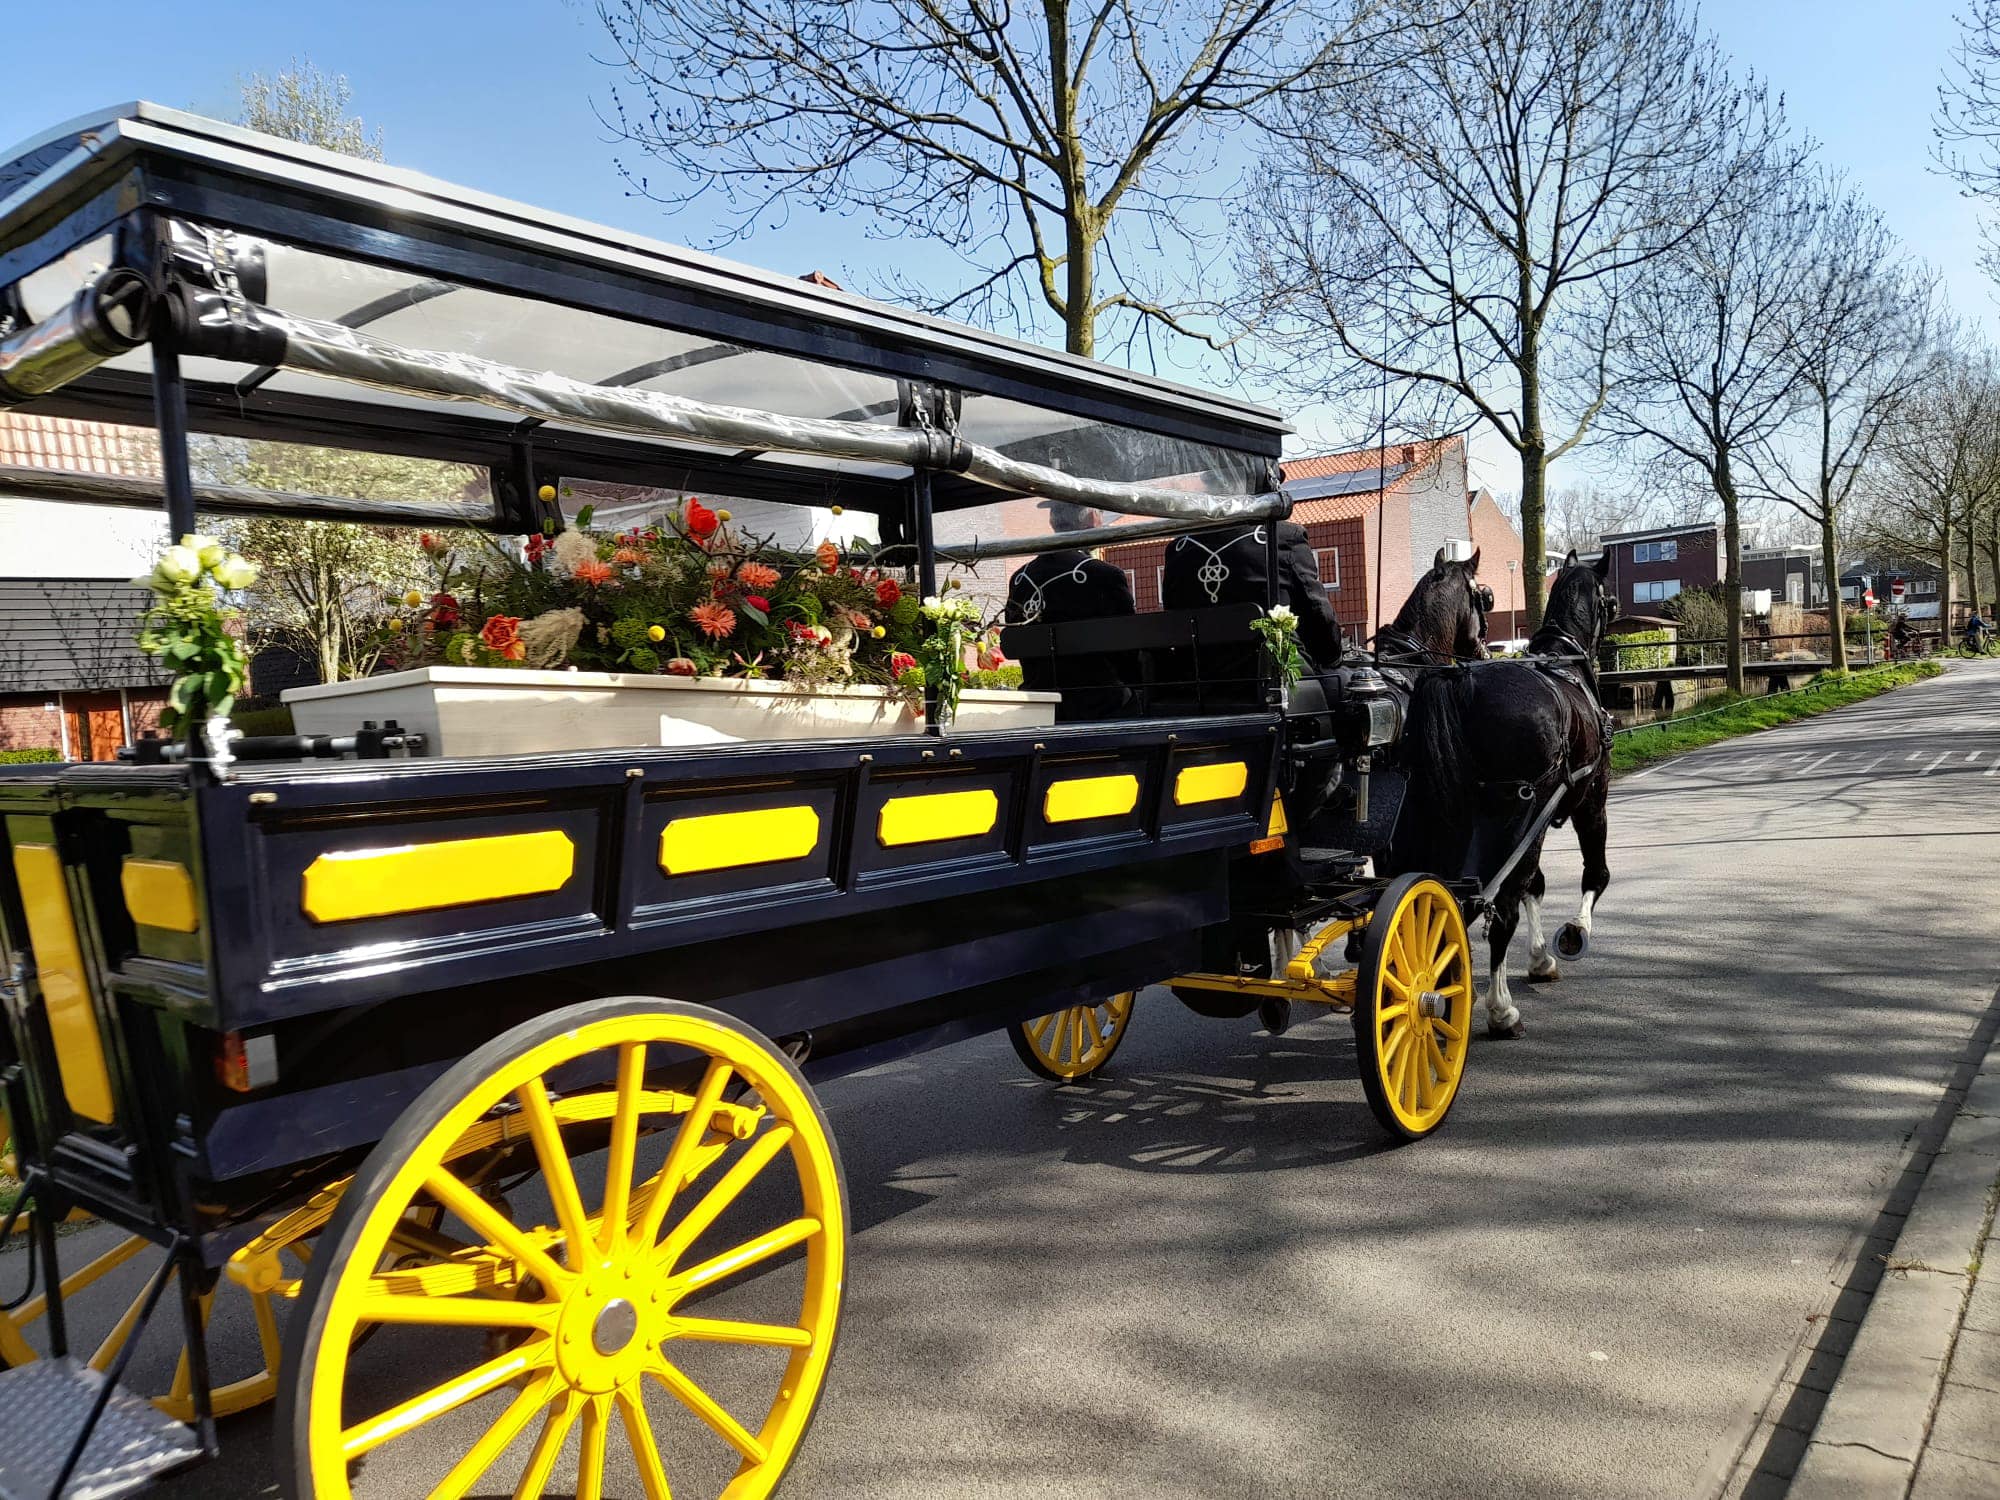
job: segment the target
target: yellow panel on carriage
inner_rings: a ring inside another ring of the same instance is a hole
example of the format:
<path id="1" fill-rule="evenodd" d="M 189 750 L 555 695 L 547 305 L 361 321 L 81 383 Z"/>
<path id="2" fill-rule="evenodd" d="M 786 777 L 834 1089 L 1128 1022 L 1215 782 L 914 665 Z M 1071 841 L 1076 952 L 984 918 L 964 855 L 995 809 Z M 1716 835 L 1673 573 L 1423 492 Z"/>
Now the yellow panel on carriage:
<path id="1" fill-rule="evenodd" d="M 1176 776 L 1173 797 L 1177 807 L 1240 798 L 1248 786 L 1248 764 L 1241 760 L 1211 762 L 1181 767 Z"/>
<path id="2" fill-rule="evenodd" d="M 177 861 L 127 856 L 121 864 L 121 889 L 127 912 L 137 924 L 190 935 L 200 929 L 200 911 L 190 870 Z"/>
<path id="3" fill-rule="evenodd" d="M 1139 778 L 1132 774 L 1072 778 L 1053 782 L 1044 791 L 1043 821 L 1053 824 L 1107 817 L 1119 817 L 1131 813 L 1136 806 L 1139 793 Z"/>
<path id="4" fill-rule="evenodd" d="M 933 841 L 982 836 L 990 832 L 998 821 L 998 796 L 991 788 L 894 797 L 882 805 L 878 821 L 878 842 L 887 848 Z"/>
<path id="5" fill-rule="evenodd" d="M 575 871 L 575 846 L 565 832 L 547 829 L 530 832 L 324 852 L 302 872 L 300 909 L 316 923 L 328 923 L 464 905 L 474 902 L 556 892 L 568 884 Z"/>
<path id="6" fill-rule="evenodd" d="M 64 1095 L 74 1113 L 100 1123 L 114 1123 L 116 1114 L 104 1051 L 60 856 L 51 844 L 23 842 L 14 844 L 13 860 Z"/>
<path id="7" fill-rule="evenodd" d="M 659 863 L 665 874 L 678 875 L 736 868 L 805 858 L 819 846 L 821 822 L 817 809 L 803 804 L 677 817 L 668 822 L 661 833 Z"/>

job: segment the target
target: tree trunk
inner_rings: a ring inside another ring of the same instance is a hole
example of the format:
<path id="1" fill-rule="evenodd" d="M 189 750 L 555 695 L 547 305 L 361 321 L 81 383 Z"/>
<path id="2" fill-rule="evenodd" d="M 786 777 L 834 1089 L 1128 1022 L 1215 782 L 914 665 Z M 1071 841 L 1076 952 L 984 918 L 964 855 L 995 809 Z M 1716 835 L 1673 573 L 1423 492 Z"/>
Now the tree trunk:
<path id="1" fill-rule="evenodd" d="M 1094 240 L 1083 225 L 1073 216 L 1067 223 L 1066 285 L 1064 315 L 1066 352 L 1088 358 L 1094 358 Z"/>
<path id="2" fill-rule="evenodd" d="M 1832 507 L 1828 504 L 1821 512 L 1821 561 L 1825 577 L 1827 596 L 1827 615 L 1830 631 L 1828 655 L 1833 670 L 1843 672 L 1850 670 L 1845 635 L 1844 608 L 1840 593 L 1837 538 L 1836 526 Z"/>
<path id="3" fill-rule="evenodd" d="M 1976 540 L 1976 518 L 1969 513 L 1964 531 L 1964 553 L 1967 572 L 1967 591 L 1966 596 L 1970 612 L 1977 612 L 1980 595 L 1978 584 Z"/>
<path id="4" fill-rule="evenodd" d="M 2000 623 L 2000 504 L 1996 504 L 1995 508 L 1989 513 L 1986 535 L 1986 545 L 1989 570 L 1989 580 L 1993 589 L 1992 599 L 1995 621 Z"/>
<path id="5" fill-rule="evenodd" d="M 1538 445 L 1522 450 L 1521 532 L 1522 536 L 1522 607 L 1526 613 L 1524 634 L 1532 635 L 1542 622 L 1545 600 L 1545 521 L 1547 461 L 1544 448 Z"/>
<path id="6" fill-rule="evenodd" d="M 1948 507 L 1942 523 L 1939 553 L 1942 575 L 1940 584 L 1938 625 L 1940 632 L 1940 651 L 1949 645 L 1952 612 L 1956 596 L 1954 586 L 1953 549 L 1955 530 Z"/>
<path id="7" fill-rule="evenodd" d="M 1725 569 L 1722 583 L 1722 601 L 1725 609 L 1726 687 L 1731 693 L 1742 694 L 1746 691 L 1742 615 L 1740 507 L 1727 452 L 1717 455 L 1713 476 L 1714 487 L 1723 507 L 1724 519 Z"/>

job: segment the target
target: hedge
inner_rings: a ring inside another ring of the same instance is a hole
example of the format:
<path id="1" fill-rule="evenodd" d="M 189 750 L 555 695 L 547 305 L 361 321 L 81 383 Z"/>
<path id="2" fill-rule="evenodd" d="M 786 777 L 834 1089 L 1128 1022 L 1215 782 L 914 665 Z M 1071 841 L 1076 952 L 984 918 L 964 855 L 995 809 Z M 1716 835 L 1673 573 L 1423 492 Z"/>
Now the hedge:
<path id="1" fill-rule="evenodd" d="M 22 749 L 0 750 L 0 765 L 56 763 L 62 758 L 58 750 L 51 748 L 28 748 Z"/>
<path id="2" fill-rule="evenodd" d="M 1609 636 L 1605 640 L 1611 670 L 1633 670 L 1666 668 L 1674 665 L 1672 643 L 1675 638 L 1674 632 L 1662 629 L 1641 631 Z"/>

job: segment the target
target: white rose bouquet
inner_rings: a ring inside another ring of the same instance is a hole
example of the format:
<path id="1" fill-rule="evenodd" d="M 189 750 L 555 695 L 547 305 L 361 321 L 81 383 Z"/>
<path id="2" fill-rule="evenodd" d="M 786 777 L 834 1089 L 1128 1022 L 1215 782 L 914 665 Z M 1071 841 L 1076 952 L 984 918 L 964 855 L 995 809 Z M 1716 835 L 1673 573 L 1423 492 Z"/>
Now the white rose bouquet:
<path id="1" fill-rule="evenodd" d="M 1277 604 L 1251 622 L 1251 626 L 1278 667 L 1286 689 L 1298 682 L 1303 674 L 1303 658 L 1297 641 L 1298 623 L 1295 613 L 1287 605 Z"/>
<path id="2" fill-rule="evenodd" d="M 226 717 L 247 683 L 247 661 L 236 625 L 242 612 L 223 603 L 223 594 L 250 588 L 258 578 L 256 567 L 214 538 L 192 532 L 165 549 L 151 574 L 134 582 L 152 591 L 153 601 L 143 617 L 137 643 L 142 651 L 161 660 L 176 675 L 160 724 L 170 730 L 211 716 Z"/>

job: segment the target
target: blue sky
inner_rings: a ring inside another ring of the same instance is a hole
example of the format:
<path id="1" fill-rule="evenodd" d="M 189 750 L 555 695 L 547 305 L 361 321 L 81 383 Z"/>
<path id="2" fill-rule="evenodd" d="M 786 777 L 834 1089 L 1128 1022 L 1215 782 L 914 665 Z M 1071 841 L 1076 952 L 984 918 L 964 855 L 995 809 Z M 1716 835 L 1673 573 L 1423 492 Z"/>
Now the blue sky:
<path id="1" fill-rule="evenodd" d="M 607 98 L 609 79 L 593 9 L 581 0 L 492 0 L 478 5 L 351 0 L 331 5 L 223 0 L 97 0 L 86 7 L 18 4 L 7 22 L 11 53 L 48 64 L 12 69 L 0 98 L 0 149 L 60 121 L 133 96 L 225 117 L 235 112 L 239 77 L 306 59 L 352 80 L 356 111 L 383 128 L 392 161 L 531 203 L 684 243 L 702 243 L 712 224 L 671 220 L 657 205 L 628 195 L 613 163 L 613 147 L 592 106 Z M 1794 120 L 1822 141 L 1824 159 L 1849 171 L 1906 242 L 1941 268 L 1959 312 L 1998 326 L 1993 288 L 1977 267 L 1978 227 L 1972 207 L 1927 166 L 1935 84 L 1956 33 L 1950 0 L 1888 5 L 1879 0 L 1739 0 L 1706 16 L 1739 63 L 1759 70 L 1787 97 Z M 814 216 L 730 249 L 729 254 L 793 274 L 817 267 L 854 282 L 891 253 L 920 274 L 915 247 L 866 240 L 859 224 Z M 1475 459 L 1495 488 L 1513 483 L 1488 443 L 1475 443 Z"/>

